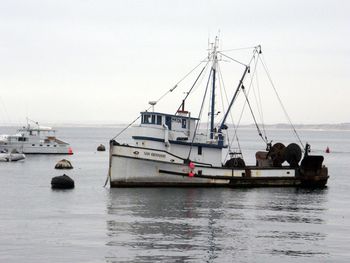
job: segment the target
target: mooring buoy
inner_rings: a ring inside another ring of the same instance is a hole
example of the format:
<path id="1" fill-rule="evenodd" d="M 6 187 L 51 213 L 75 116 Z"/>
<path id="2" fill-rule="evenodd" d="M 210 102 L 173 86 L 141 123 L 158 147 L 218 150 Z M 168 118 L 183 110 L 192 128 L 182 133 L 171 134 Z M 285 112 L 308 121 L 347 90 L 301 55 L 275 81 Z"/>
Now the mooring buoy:
<path id="1" fill-rule="evenodd" d="M 104 145 L 102 144 L 101 144 L 97 147 L 97 151 L 105 151 L 106 149 Z"/>
<path id="2" fill-rule="evenodd" d="M 63 159 L 61 160 L 55 165 L 55 169 L 73 169 L 73 167 L 70 161 L 66 160 L 67 159 Z"/>
<path id="3" fill-rule="evenodd" d="M 64 174 L 60 176 L 53 177 L 51 181 L 51 188 L 54 189 L 70 189 L 74 188 L 75 184 L 74 185 L 74 180 L 70 178 L 70 177 L 65 174 Z"/>

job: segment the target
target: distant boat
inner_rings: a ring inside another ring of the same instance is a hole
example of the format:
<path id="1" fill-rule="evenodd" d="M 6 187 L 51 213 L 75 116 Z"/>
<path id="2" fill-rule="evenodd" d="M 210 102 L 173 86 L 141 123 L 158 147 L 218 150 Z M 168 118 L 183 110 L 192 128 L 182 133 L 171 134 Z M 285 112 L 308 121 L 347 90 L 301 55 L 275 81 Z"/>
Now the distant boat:
<path id="1" fill-rule="evenodd" d="M 253 56 L 248 64 L 239 63 L 243 68 L 243 74 L 238 80 L 238 87 L 232 92 L 232 96 L 222 108 L 216 110 L 216 104 L 220 97 L 217 93 L 221 90 L 217 86 L 223 84 L 221 67 L 218 65 L 219 61 L 229 60 L 234 62 L 238 62 L 218 50 L 217 40 L 213 44 L 205 61 L 203 69 L 195 79 L 194 84 L 188 88 L 179 107 L 171 113 L 165 113 L 153 110 L 158 101 L 151 101 L 149 109 L 140 113 L 140 124 L 134 125 L 131 138 L 125 140 L 117 138 L 120 133 L 110 141 L 109 171 L 110 187 L 151 186 L 221 186 L 236 187 L 269 186 L 301 186 L 322 187 L 326 185 L 328 178 L 328 169 L 323 164 L 323 156 L 315 156 L 309 155 L 310 148 L 307 143 L 304 149 L 304 156 L 302 156 L 302 149 L 297 143 L 291 143 L 286 147 L 281 143 L 272 144 L 263 135 L 253 115 L 259 136 L 263 139 L 266 146 L 266 151 L 256 151 L 256 165 L 246 165 L 241 151 L 233 151 L 231 135 L 226 131 L 233 126 L 227 124 L 231 109 L 239 93 L 244 94 L 248 105 L 250 106 L 245 88 L 243 84 L 246 75 L 250 73 L 251 63 L 258 63 L 261 52 L 261 46 L 254 47 Z M 185 103 L 193 90 L 197 91 L 191 98 L 199 99 L 199 103 L 187 103 L 187 105 L 199 105 L 198 116 L 194 116 L 185 109 Z M 204 79 L 202 72 L 208 72 L 208 78 L 204 81 L 202 97 L 198 96 L 199 87 L 196 81 Z M 205 131 L 199 129 L 201 120 L 210 120 Z M 173 92 L 177 85 L 167 92 Z M 215 118 L 221 113 L 220 118 Z M 251 67 L 254 70 L 256 64 Z M 127 127 L 131 126 L 137 119 Z"/>
<path id="2" fill-rule="evenodd" d="M 22 128 L 18 129 L 16 134 L 12 135 L 0 135 L 0 151 L 5 151 L 9 152 L 16 151 L 27 154 L 73 154 L 72 147 L 71 149 L 70 144 L 59 139 L 55 137 L 56 130 L 50 127 L 40 126 L 38 122 L 30 121 L 35 125 L 29 123 L 29 120 L 27 120 L 27 126 L 23 126 Z"/>
<path id="3" fill-rule="evenodd" d="M 17 161 L 25 159 L 25 155 L 23 153 L 19 153 L 15 150 L 11 152 L 0 152 L 0 161 L 6 162 L 10 162 Z"/>

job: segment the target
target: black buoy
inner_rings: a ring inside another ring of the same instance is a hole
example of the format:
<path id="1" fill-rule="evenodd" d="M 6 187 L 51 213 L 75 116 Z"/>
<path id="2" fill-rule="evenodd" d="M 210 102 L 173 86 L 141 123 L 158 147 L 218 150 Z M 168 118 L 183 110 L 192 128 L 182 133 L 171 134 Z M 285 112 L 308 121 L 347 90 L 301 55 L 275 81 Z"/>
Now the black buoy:
<path id="1" fill-rule="evenodd" d="M 70 177 L 65 174 L 64 175 L 53 177 L 51 181 L 51 188 L 54 189 L 70 189 L 74 188 L 74 180 L 70 178 Z"/>
<path id="2" fill-rule="evenodd" d="M 104 145 L 102 144 L 101 144 L 97 147 L 97 151 L 105 151 L 106 150 Z"/>
<path id="3" fill-rule="evenodd" d="M 63 159 L 61 160 L 55 165 L 55 169 L 73 169 L 73 167 L 70 161 L 66 160 L 67 159 Z"/>

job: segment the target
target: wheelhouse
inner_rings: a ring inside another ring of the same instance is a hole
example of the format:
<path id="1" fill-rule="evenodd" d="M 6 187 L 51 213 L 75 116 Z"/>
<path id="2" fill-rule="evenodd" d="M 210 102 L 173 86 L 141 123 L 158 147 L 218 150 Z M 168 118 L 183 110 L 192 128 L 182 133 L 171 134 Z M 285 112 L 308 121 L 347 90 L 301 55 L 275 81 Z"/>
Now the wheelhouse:
<path id="1" fill-rule="evenodd" d="M 141 126 L 153 126 L 166 127 L 171 131 L 185 131 L 189 132 L 194 129 L 196 122 L 199 119 L 197 118 L 190 117 L 190 115 L 188 112 L 184 112 L 180 114 L 176 115 L 173 115 L 156 112 L 141 112 Z"/>

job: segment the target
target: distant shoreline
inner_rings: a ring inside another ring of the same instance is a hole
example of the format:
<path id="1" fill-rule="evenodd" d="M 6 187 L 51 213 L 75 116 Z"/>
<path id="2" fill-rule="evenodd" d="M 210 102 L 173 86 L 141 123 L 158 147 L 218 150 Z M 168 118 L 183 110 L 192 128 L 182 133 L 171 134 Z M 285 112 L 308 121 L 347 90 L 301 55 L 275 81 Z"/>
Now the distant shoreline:
<path id="1" fill-rule="evenodd" d="M 331 130 L 346 131 L 350 131 L 350 123 L 340 123 L 336 124 L 294 124 L 295 129 L 300 130 Z M 55 127 L 85 127 L 106 128 L 124 128 L 129 124 L 123 123 L 45 123 L 45 125 Z M 275 124 L 266 124 L 263 126 L 267 129 L 273 129 L 280 130 L 289 129 L 292 127 L 288 124 L 284 123 L 279 123 Z M 243 124 L 245 125 L 240 125 L 239 129 L 256 129 L 255 124 Z M 2 124 L 0 122 L 0 127 L 18 127 L 22 125 L 10 124 L 6 123 Z M 201 128 L 205 128 L 207 124 L 203 123 Z M 264 127 L 259 124 L 260 129 Z M 228 125 L 232 128 L 234 126 Z"/>
<path id="2" fill-rule="evenodd" d="M 295 129 L 300 130 L 333 130 L 346 131 L 350 131 L 350 123 L 340 123 L 336 124 L 294 124 Z M 267 129 L 281 129 L 279 130 L 286 129 L 290 129 L 292 125 L 288 124 L 271 124 L 263 126 Z M 239 127 L 244 128 L 255 128 L 255 124 L 252 124 L 248 125 L 242 125 Z"/>

